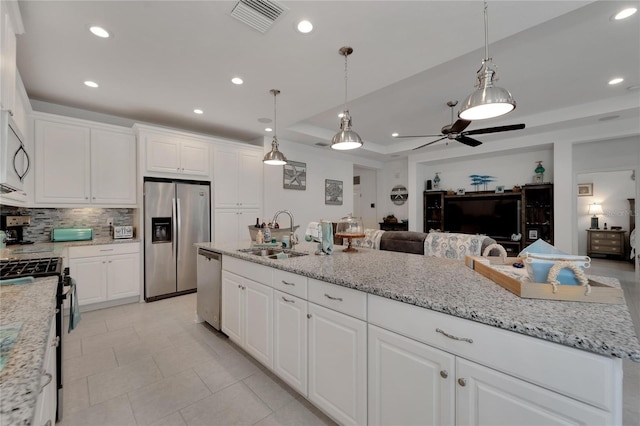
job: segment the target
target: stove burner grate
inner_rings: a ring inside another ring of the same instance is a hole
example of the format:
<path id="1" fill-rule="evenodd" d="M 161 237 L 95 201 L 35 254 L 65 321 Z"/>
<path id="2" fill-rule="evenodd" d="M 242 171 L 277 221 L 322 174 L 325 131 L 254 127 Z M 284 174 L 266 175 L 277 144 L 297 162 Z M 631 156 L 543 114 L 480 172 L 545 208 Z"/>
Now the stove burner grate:
<path id="1" fill-rule="evenodd" d="M 60 275 L 62 271 L 62 260 L 58 257 L 49 257 L 51 258 L 23 259 L 0 260 L 0 278 L 3 279 L 15 278 L 29 276 L 40 277 L 56 275 Z"/>

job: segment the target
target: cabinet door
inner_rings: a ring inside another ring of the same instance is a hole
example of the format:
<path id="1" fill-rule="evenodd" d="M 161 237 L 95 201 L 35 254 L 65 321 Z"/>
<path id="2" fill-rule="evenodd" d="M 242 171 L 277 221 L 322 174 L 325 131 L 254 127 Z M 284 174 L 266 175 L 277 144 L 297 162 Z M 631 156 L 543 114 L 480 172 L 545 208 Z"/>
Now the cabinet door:
<path id="1" fill-rule="evenodd" d="M 245 208 L 259 208 L 262 204 L 262 187 L 263 165 L 261 153 L 252 151 L 240 151 L 238 154 L 238 172 L 237 170 L 238 181 L 237 200 L 240 207 Z"/>
<path id="2" fill-rule="evenodd" d="M 466 360 L 457 357 L 456 364 L 457 387 L 456 392 L 457 407 L 456 412 L 457 423 L 463 425 L 565 425 L 569 424 L 592 425 L 614 424 L 615 422 L 611 414 L 588 405 L 560 395 L 556 393 Z"/>
<path id="3" fill-rule="evenodd" d="M 2 34 L 0 36 L 0 51 L 1 55 L 0 64 L 0 105 L 2 109 L 13 111 L 14 107 L 17 70 L 16 63 L 16 37 L 10 17 L 5 11 L 0 8 L 0 18 Z"/>
<path id="4" fill-rule="evenodd" d="M 91 257 L 87 258 L 71 258 L 69 261 L 70 275 L 76 280 L 77 286 L 78 301 L 80 305 L 85 305 L 98 302 L 102 302 L 107 300 L 107 262 L 106 257 Z"/>
<path id="5" fill-rule="evenodd" d="M 170 173 L 180 173 L 180 142 L 170 136 L 162 135 L 145 135 L 146 155 L 146 170 L 151 171 Z"/>
<path id="6" fill-rule="evenodd" d="M 273 362 L 273 289 L 269 287 L 250 280 L 245 279 L 243 291 L 245 300 L 244 313 L 244 349 L 256 359 L 271 369 Z"/>
<path id="7" fill-rule="evenodd" d="M 307 393 L 307 301 L 276 290 L 274 290 L 274 352 L 273 371 L 293 388 L 306 397 Z"/>
<path id="8" fill-rule="evenodd" d="M 238 241 L 239 233 L 239 211 L 234 209 L 235 210 L 216 209 L 214 213 L 214 240 L 217 244 L 234 242 Z"/>
<path id="9" fill-rule="evenodd" d="M 107 257 L 107 298 L 110 300 L 140 295 L 140 258 L 139 254 L 127 254 L 125 255 L 115 255 Z"/>
<path id="10" fill-rule="evenodd" d="M 181 147 L 181 173 L 194 175 L 209 176 L 210 172 L 210 159 L 209 150 L 210 146 L 206 143 L 202 142 L 188 141 L 183 141 Z"/>
<path id="11" fill-rule="evenodd" d="M 455 356 L 375 326 L 369 324 L 368 329 L 368 396 L 368 425 L 455 425 Z"/>
<path id="12" fill-rule="evenodd" d="M 91 134 L 91 202 L 103 204 L 136 204 L 136 152 L 135 137 L 131 134 L 92 129 Z"/>
<path id="13" fill-rule="evenodd" d="M 35 132 L 36 147 L 35 177 L 36 181 L 35 192 L 35 200 L 39 203 L 70 203 L 85 204 L 89 203 L 90 185 L 90 129 L 86 127 L 45 121 L 36 121 Z"/>
<path id="14" fill-rule="evenodd" d="M 365 322 L 314 304 L 309 302 L 309 349 L 308 359 L 309 365 L 309 399 L 340 423 L 345 425 L 366 424 L 367 416 L 367 385 L 366 326 Z"/>
<path id="15" fill-rule="evenodd" d="M 222 291 L 221 318 L 221 328 L 224 333 L 228 335 L 230 339 L 240 345 L 242 345 L 243 330 L 244 326 L 243 311 L 244 300 L 243 295 L 243 279 L 235 274 L 224 271 L 222 273 Z"/>
<path id="16" fill-rule="evenodd" d="M 238 174 L 238 155 L 235 150 L 228 148 L 225 149 L 217 148 L 214 153 L 214 180 L 215 196 L 214 200 L 216 209 L 223 208 L 238 208 L 238 181 L 236 177 Z"/>

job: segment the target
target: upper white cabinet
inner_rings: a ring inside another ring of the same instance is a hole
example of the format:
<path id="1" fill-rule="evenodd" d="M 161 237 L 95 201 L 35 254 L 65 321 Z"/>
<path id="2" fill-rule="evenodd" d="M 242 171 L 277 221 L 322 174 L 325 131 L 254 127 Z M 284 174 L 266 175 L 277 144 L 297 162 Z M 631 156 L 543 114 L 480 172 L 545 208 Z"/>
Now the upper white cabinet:
<path id="1" fill-rule="evenodd" d="M 211 144 L 205 140 L 201 140 L 174 132 L 164 132 L 143 130 L 139 127 L 139 139 L 145 152 L 144 158 L 145 162 L 144 168 L 146 172 L 175 175 L 188 175 L 200 178 L 205 177 L 210 177 L 210 152 Z"/>
<path id="2" fill-rule="evenodd" d="M 125 129 L 120 130 L 112 126 L 92 126 L 87 122 L 78 122 L 66 119 L 58 121 L 35 119 L 35 201 L 40 204 L 121 205 L 136 205 L 136 151 L 135 138 L 132 132 Z"/>
<path id="3" fill-rule="evenodd" d="M 23 32 L 21 19 L 18 6 L 16 1 L 2 0 L 0 3 L 0 107 L 13 113 L 15 102 L 17 76 L 16 55 L 16 34 L 20 34 Z"/>
<path id="4" fill-rule="evenodd" d="M 262 150 L 258 148 L 227 146 L 215 147 L 214 156 L 214 174 L 215 208 L 243 208 L 261 209 L 262 203 L 262 180 L 263 173 Z"/>

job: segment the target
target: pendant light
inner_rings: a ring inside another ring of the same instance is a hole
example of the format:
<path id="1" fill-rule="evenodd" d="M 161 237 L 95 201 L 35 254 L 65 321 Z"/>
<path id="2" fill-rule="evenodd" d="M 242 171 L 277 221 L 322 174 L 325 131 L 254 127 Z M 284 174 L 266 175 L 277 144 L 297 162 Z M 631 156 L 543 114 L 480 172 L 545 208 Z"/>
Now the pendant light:
<path id="1" fill-rule="evenodd" d="M 483 59 L 481 67 L 477 74 L 478 83 L 474 92 L 470 94 L 462 106 L 458 114 L 459 118 L 470 121 L 497 117 L 509 113 L 516 107 L 516 103 L 510 92 L 503 88 L 492 85 L 497 79 L 495 76 L 495 66 L 489 56 L 488 45 L 488 17 L 487 4 L 485 0 L 484 5 L 485 42 L 485 58 Z"/>
<path id="2" fill-rule="evenodd" d="M 339 53 L 345 57 L 345 101 L 343 114 L 340 123 L 340 130 L 332 139 L 331 144 L 331 148 L 338 150 L 347 150 L 359 148 L 363 145 L 363 141 L 357 133 L 351 130 L 351 118 L 347 106 L 347 82 L 348 78 L 347 69 L 347 58 L 354 50 L 350 47 L 343 47 L 339 49 Z"/>
<path id="3" fill-rule="evenodd" d="M 271 151 L 264 156 L 263 161 L 265 164 L 272 165 L 283 165 L 287 163 L 286 157 L 278 149 L 278 144 L 276 131 L 277 129 L 276 100 L 276 97 L 281 91 L 276 89 L 271 89 L 269 93 L 272 93 L 274 97 L 274 124 L 273 129 L 274 133 L 272 143 L 272 147 Z"/>

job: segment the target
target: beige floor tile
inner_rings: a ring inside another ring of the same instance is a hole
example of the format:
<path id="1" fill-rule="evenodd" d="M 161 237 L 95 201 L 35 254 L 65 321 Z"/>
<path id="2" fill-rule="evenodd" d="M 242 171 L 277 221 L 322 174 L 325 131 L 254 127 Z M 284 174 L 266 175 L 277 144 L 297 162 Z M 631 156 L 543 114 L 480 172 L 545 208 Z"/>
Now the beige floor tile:
<path id="1" fill-rule="evenodd" d="M 177 412 L 156 421 L 149 426 L 188 426 L 184 420 L 179 412 Z"/>
<path id="2" fill-rule="evenodd" d="M 188 407 L 181 410 L 182 415 L 188 425 L 222 425 L 226 426 L 235 425 L 252 425 L 270 414 L 271 410 L 245 385 L 239 382 L 224 389 Z"/>
<path id="3" fill-rule="evenodd" d="M 245 355 L 241 350 L 234 349 L 218 357 L 216 360 L 236 379 L 241 380 L 251 375 L 260 370 L 259 363 Z"/>
<path id="4" fill-rule="evenodd" d="M 336 423 L 327 416 L 304 399 L 301 398 L 290 401 L 278 410 L 256 424 L 256 426 L 321 426 L 336 425 Z"/>
<path id="5" fill-rule="evenodd" d="M 212 359 L 193 368 L 194 370 L 209 389 L 213 393 L 225 388 L 239 381 L 231 375 L 217 360 Z"/>
<path id="6" fill-rule="evenodd" d="M 124 395 L 86 409 L 70 413 L 65 411 L 62 421 L 56 424 L 58 426 L 133 426 L 137 424 L 133 414 L 129 400 L 126 395 Z"/>
<path id="7" fill-rule="evenodd" d="M 162 379 L 162 374 L 151 357 L 148 357 L 137 362 L 96 374 L 88 377 L 88 386 L 91 405 L 95 405 L 118 396 L 158 381 Z"/>
<path id="8" fill-rule="evenodd" d="M 132 363 L 156 354 L 172 347 L 170 340 L 164 336 L 146 335 L 148 336 L 142 336 L 139 341 L 114 347 L 118 365 L 121 366 Z"/>
<path id="9" fill-rule="evenodd" d="M 88 354 L 93 352 L 97 352 L 117 346 L 140 341 L 140 337 L 132 327 L 127 328 L 108 332 L 98 335 L 86 337 L 82 338 L 82 354 Z"/>
<path id="10" fill-rule="evenodd" d="M 269 375 L 261 371 L 259 371 L 242 380 L 272 411 L 276 411 L 297 397 L 298 394 L 279 379 L 272 375 Z"/>
<path id="11" fill-rule="evenodd" d="M 63 359 L 73 358 L 74 357 L 81 356 L 82 354 L 81 339 L 67 341 L 66 338 L 63 342 Z"/>
<path id="12" fill-rule="evenodd" d="M 63 372 L 65 381 L 71 381 L 109 370 L 117 367 L 116 359 L 113 350 L 110 348 L 100 352 L 96 352 L 76 357 L 63 360 Z"/>
<path id="13" fill-rule="evenodd" d="M 129 393 L 129 396 L 135 417 L 139 425 L 146 424 L 150 424 L 163 418 L 195 402 L 207 397 L 211 394 L 209 390 L 196 374 L 193 370 L 189 369 L 166 379 L 164 379 L 153 384 L 136 390 Z"/>
<path id="14" fill-rule="evenodd" d="M 155 354 L 153 356 L 164 377 L 169 377 L 177 373 L 191 368 L 209 361 L 215 354 L 209 346 L 195 342 L 190 342 L 192 343 L 177 347 L 173 346 Z"/>
<path id="15" fill-rule="evenodd" d="M 82 327 L 77 326 L 71 333 L 68 333 L 68 315 L 65 319 L 63 328 L 65 341 L 72 341 L 79 340 L 86 337 L 98 335 L 106 333 L 108 331 L 104 320 L 97 320 L 87 319 L 85 314 L 82 314 L 81 322 Z"/>
<path id="16" fill-rule="evenodd" d="M 63 382 L 63 409 L 64 415 L 85 409 L 90 406 L 87 379 L 88 378 L 84 377 L 76 380 L 68 380 Z"/>

